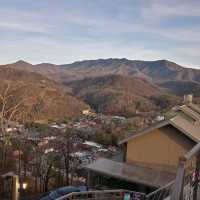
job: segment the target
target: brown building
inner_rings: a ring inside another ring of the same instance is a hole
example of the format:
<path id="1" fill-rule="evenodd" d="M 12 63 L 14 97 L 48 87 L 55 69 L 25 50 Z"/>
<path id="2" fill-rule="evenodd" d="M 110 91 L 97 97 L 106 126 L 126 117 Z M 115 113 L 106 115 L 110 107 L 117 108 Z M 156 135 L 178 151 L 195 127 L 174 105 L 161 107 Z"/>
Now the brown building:
<path id="1" fill-rule="evenodd" d="M 108 185 L 108 186 L 129 189 L 136 191 L 144 192 L 148 193 L 155 189 L 163 186 L 175 179 L 175 175 L 179 158 L 192 149 L 196 143 L 200 142 L 200 109 L 192 103 L 187 103 L 186 105 L 180 106 L 173 109 L 168 117 L 161 121 L 151 126 L 133 134 L 129 137 L 122 140 L 119 144 L 123 146 L 124 152 L 124 158 L 122 163 L 106 159 L 100 159 L 86 167 L 89 173 L 89 184 L 93 186 L 101 184 Z"/>

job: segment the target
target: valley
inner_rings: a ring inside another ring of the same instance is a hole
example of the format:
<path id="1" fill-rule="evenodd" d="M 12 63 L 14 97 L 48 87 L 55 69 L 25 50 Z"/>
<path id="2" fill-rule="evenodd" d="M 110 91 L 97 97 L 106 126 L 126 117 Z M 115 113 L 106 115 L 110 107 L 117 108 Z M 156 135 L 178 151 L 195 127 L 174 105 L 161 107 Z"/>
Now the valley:
<path id="1" fill-rule="evenodd" d="M 56 92 L 63 95 L 65 93 L 62 101 L 56 104 L 61 106 L 53 113 L 61 113 L 55 117 L 57 118 L 67 116 L 73 116 L 80 112 L 81 108 L 77 113 L 72 113 L 74 101 L 80 104 L 80 108 L 84 105 L 89 108 L 89 107 L 99 113 L 103 113 L 109 115 L 120 115 L 128 117 L 132 117 L 137 115 L 137 113 L 159 112 L 163 110 L 168 109 L 174 105 L 181 102 L 184 94 L 195 93 L 195 98 L 198 104 L 200 92 L 200 70 L 188 68 L 186 68 L 170 61 L 165 60 L 149 61 L 143 61 L 123 59 L 99 59 L 97 60 L 88 60 L 76 62 L 70 64 L 56 65 L 48 63 L 45 63 L 34 65 L 21 60 L 15 63 L 0 66 L 1 70 L 5 69 L 14 70 L 12 74 L 16 73 L 15 77 L 24 76 L 17 74 L 17 73 L 26 74 L 28 73 L 29 76 L 24 75 L 29 83 L 29 87 L 33 86 L 48 88 L 50 95 L 56 95 Z M 43 78 L 43 85 L 39 84 L 37 77 Z M 68 110 L 66 114 L 63 108 L 63 104 Z M 67 101 L 63 100 L 67 95 Z M 29 81 L 28 77 L 33 77 Z M 11 77 L 7 77 L 8 81 Z"/>

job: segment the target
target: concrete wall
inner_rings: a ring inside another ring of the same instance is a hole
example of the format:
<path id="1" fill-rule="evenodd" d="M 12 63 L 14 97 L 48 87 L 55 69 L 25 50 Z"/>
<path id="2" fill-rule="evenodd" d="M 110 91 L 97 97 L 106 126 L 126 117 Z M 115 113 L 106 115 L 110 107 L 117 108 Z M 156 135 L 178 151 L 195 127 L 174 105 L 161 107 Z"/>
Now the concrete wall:
<path id="1" fill-rule="evenodd" d="M 189 139 L 181 133 L 176 129 L 170 125 L 161 128 L 153 131 L 144 135 L 131 140 L 127 142 L 127 149 L 126 162 L 129 163 L 138 163 L 138 164 L 150 167 L 157 167 L 163 169 L 170 170 L 175 170 L 177 166 L 179 157 L 187 152 L 194 146 L 194 142 Z"/>

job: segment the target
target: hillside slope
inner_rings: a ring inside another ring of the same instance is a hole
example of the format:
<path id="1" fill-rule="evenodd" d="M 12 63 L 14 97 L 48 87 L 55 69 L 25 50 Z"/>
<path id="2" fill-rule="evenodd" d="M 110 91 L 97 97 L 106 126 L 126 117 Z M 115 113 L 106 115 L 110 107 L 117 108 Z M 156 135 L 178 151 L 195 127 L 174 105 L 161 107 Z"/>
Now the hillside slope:
<path id="1" fill-rule="evenodd" d="M 185 94 L 194 94 L 196 98 L 197 97 L 200 97 L 200 83 L 191 81 L 169 81 L 159 84 L 159 86 L 164 88 L 168 89 L 168 91 L 177 95 L 183 96 Z"/>
<path id="2" fill-rule="evenodd" d="M 83 109 L 89 107 L 86 104 L 69 94 L 65 88 L 65 87 L 41 75 L 34 73 L 20 70 L 16 70 L 8 67 L 0 68 L 0 81 L 1 79 L 0 91 L 1 95 L 9 85 L 9 92 L 12 96 L 9 103 L 13 105 L 22 100 L 23 104 L 19 113 L 20 114 L 24 113 L 26 120 L 42 120 L 46 121 L 50 120 L 54 121 L 58 119 L 73 117 L 79 115 Z"/>
<path id="3" fill-rule="evenodd" d="M 151 112 L 159 109 L 159 105 L 157 99 L 160 96 L 164 94 L 160 88 L 144 79 L 138 78 L 131 78 L 126 76 L 116 75 L 108 75 L 106 76 L 96 77 L 84 79 L 85 80 L 75 81 L 68 83 L 73 89 L 74 94 L 81 98 L 86 102 L 94 109 L 99 112 L 106 114 L 129 116 L 132 116 L 139 112 Z M 167 101 L 167 94 L 165 99 L 162 100 Z"/>

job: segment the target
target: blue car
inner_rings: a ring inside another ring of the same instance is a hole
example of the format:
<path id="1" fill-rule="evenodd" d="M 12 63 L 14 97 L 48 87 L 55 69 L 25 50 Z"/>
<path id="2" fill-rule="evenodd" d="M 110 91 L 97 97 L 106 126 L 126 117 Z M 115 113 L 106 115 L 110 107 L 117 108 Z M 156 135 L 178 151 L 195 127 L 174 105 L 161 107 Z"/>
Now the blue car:
<path id="1" fill-rule="evenodd" d="M 87 191 L 87 187 L 83 186 L 78 187 L 70 186 L 65 186 L 67 187 L 62 187 L 50 192 L 49 193 L 47 196 L 41 198 L 40 200 L 55 200 L 61 197 L 74 192 L 80 192 Z"/>

